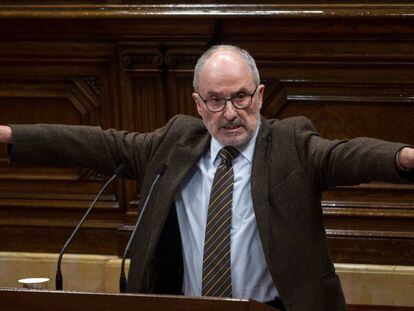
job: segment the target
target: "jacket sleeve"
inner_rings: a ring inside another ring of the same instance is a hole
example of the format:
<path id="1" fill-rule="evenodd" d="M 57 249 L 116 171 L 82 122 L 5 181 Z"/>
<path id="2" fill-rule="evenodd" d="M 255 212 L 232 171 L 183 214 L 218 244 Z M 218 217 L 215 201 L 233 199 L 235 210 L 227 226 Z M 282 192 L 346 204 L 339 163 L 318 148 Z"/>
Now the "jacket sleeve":
<path id="1" fill-rule="evenodd" d="M 13 145 L 10 149 L 10 161 L 49 166 L 80 166 L 92 169 L 110 176 L 120 164 L 127 164 L 127 177 L 133 179 L 139 179 L 143 177 L 148 163 L 163 140 L 166 134 L 177 118 L 172 118 L 164 127 L 153 132 L 147 133 L 132 133 L 111 129 L 103 130 L 99 127 L 42 124 L 32 125 L 11 125 L 13 138 Z"/>
<path id="2" fill-rule="evenodd" d="M 405 174 L 396 169 L 395 160 L 397 152 L 407 145 L 399 143 L 389 142 L 383 140 L 363 137 L 346 140 L 329 140 L 321 138 L 310 121 L 304 117 L 296 118 L 295 131 L 296 147 L 300 155 L 302 164 L 304 169 L 310 178 L 315 179 L 319 184 L 322 190 L 332 186 L 349 185 L 356 185 L 364 182 L 377 181 L 381 181 L 397 183 L 406 183 L 411 180 L 414 181 L 413 174 Z"/>

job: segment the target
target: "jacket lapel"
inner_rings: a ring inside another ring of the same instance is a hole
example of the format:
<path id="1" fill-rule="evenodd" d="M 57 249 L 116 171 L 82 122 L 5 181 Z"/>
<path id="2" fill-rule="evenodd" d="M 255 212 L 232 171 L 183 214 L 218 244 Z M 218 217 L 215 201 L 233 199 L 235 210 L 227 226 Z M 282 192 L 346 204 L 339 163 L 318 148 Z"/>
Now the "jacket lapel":
<path id="1" fill-rule="evenodd" d="M 145 277 L 144 270 L 148 268 L 153 258 L 157 243 L 163 229 L 166 220 L 173 205 L 172 203 L 177 192 L 185 180 L 189 173 L 208 146 L 210 141 L 210 136 L 207 131 L 198 135 L 190 136 L 186 143 L 181 143 L 177 142 L 173 147 L 173 151 L 162 160 L 167 166 L 164 176 L 160 178 L 159 183 L 155 189 L 152 198 L 146 211 L 152 214 L 147 217 L 148 225 L 148 233 L 140 238 L 146 238 L 143 242 L 136 234 L 132 243 L 131 263 L 128 280 L 128 291 L 149 291 L 149 269 Z"/>
<path id="2" fill-rule="evenodd" d="M 270 246 L 270 228 L 269 209 L 270 207 L 268 197 L 268 189 L 269 185 L 268 181 L 269 175 L 269 154 L 272 138 L 269 132 L 269 128 L 264 119 L 262 119 L 262 123 L 257 137 L 253 162 L 251 181 L 251 186 L 253 206 L 257 223 L 259 234 L 266 257 L 269 258 Z"/>
<path id="3" fill-rule="evenodd" d="M 156 200 L 156 209 L 157 213 L 156 217 L 151 217 L 152 221 L 152 232 L 150 242 L 154 248 L 158 239 L 175 197 L 181 187 L 191 171 L 204 153 L 210 142 L 211 137 L 208 132 L 203 133 L 203 134 L 190 136 L 185 144 L 178 143 L 174 146 L 175 150 L 167 161 L 167 170 L 160 183 L 158 193 L 160 194 Z"/>

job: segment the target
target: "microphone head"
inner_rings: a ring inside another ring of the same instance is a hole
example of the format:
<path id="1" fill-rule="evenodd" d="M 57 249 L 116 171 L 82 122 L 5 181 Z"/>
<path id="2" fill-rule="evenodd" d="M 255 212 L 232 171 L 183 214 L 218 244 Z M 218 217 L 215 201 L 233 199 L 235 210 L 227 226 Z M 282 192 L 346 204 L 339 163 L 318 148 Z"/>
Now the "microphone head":
<path id="1" fill-rule="evenodd" d="M 164 163 L 163 163 L 160 168 L 158 172 L 158 175 L 161 176 L 164 174 L 167 168 L 167 165 Z"/>
<path id="2" fill-rule="evenodd" d="M 114 175 L 116 175 L 118 177 L 123 178 L 127 178 L 126 165 L 127 164 L 123 163 L 115 170 Z"/>

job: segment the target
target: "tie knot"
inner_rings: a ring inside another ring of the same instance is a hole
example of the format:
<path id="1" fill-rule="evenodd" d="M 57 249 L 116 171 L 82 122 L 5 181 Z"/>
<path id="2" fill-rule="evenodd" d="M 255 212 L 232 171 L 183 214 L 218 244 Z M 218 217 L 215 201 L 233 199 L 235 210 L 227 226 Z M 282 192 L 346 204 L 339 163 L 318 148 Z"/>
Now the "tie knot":
<path id="1" fill-rule="evenodd" d="M 223 147 L 219 152 L 219 154 L 222 158 L 226 165 L 231 165 L 232 161 L 238 156 L 239 152 L 237 149 L 231 146 L 225 146 L 227 147 Z"/>

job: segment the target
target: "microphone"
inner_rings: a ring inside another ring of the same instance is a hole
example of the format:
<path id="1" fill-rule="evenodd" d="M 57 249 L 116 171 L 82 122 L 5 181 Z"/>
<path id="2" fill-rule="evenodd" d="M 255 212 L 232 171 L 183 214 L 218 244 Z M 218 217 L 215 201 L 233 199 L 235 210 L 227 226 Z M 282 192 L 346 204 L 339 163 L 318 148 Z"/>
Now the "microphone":
<path id="1" fill-rule="evenodd" d="M 165 172 L 167 168 L 167 166 L 164 162 L 161 166 L 151 186 L 144 203 L 140 214 L 135 225 L 132 233 L 125 248 L 122 259 L 121 266 L 121 270 L 119 282 L 120 293 L 124 293 L 126 292 L 126 288 L 127 280 L 125 275 L 125 271 L 124 269 L 126 257 L 131 245 L 134 236 L 139 226 L 142 217 L 144 213 L 154 188 L 157 183 L 159 179 Z"/>
<path id="2" fill-rule="evenodd" d="M 113 176 L 107 181 L 96 196 L 88 209 L 85 213 L 80 221 L 62 248 L 58 258 L 55 285 L 56 290 L 63 290 L 63 279 L 61 271 L 61 264 L 63 255 L 71 241 L 76 234 L 83 223 L 89 214 L 96 204 L 102 193 L 113 180 L 118 177 L 126 177 L 126 164 L 121 164 L 115 171 Z"/>

